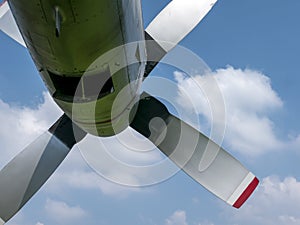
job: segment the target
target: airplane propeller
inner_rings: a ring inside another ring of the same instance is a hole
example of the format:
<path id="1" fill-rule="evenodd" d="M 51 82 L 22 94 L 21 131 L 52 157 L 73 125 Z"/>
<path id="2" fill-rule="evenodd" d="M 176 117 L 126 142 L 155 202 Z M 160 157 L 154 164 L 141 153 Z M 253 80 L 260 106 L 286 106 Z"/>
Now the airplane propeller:
<path id="1" fill-rule="evenodd" d="M 166 107 L 158 100 L 146 93 L 143 93 L 139 102 L 137 112 L 132 117 L 131 127 L 146 137 L 177 165 L 196 181 L 221 199 L 234 207 L 239 208 L 250 195 L 258 184 L 257 178 L 228 153 L 204 135 L 186 123 L 169 113 Z M 0 171 L 0 225 L 2 225 L 18 212 L 22 207 L 41 187 L 61 163 L 75 144 L 81 141 L 86 135 L 68 116 L 63 115 L 51 128 L 28 146 Z M 147 62 L 145 73 L 145 78 L 149 75 L 158 62 L 185 37 L 192 31 L 211 9 L 217 0 L 173 0 L 158 14 L 146 29 L 145 33 L 147 53 L 151 61 Z M 6 1 L 0 7 L 0 29 L 20 43 L 25 45 Z M 57 31 L 59 36 L 60 22 L 58 18 L 57 23 Z"/>

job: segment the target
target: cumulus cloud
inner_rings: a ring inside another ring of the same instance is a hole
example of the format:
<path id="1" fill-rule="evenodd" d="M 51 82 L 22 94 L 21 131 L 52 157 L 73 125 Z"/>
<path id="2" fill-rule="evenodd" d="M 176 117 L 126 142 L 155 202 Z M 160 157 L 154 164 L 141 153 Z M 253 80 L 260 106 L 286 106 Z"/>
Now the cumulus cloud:
<path id="1" fill-rule="evenodd" d="M 136 188 L 131 188 L 119 185 L 115 183 L 109 181 L 96 174 L 95 172 L 88 169 L 78 168 L 80 169 L 66 170 L 62 169 L 62 170 L 56 172 L 48 183 L 46 189 L 47 191 L 61 195 L 64 195 L 65 191 L 74 190 L 97 191 L 115 198 L 123 198 L 127 197 L 130 193 L 135 192 L 140 190 Z"/>
<path id="2" fill-rule="evenodd" d="M 139 155 L 140 153 L 135 153 L 118 144 L 118 140 L 114 139 L 106 141 L 107 151 L 101 144 L 101 139 L 89 135 L 81 143 L 76 146 L 66 158 L 61 166 L 52 176 L 46 186 L 46 191 L 62 195 L 68 190 L 72 189 L 76 191 L 77 189 L 100 192 L 103 194 L 111 196 L 115 198 L 127 198 L 131 193 L 135 193 L 140 191 L 138 184 L 143 184 L 143 179 L 146 180 L 154 179 L 153 174 L 159 173 L 159 177 L 163 177 L 164 173 L 154 169 L 154 171 L 145 167 L 147 166 L 136 166 L 133 161 L 141 159 L 145 164 L 147 160 L 144 157 Z M 90 158 L 94 159 L 92 166 L 99 165 L 94 170 L 85 162 L 81 154 L 87 151 L 92 151 Z M 120 158 L 112 161 L 107 159 L 110 154 L 116 154 L 120 151 L 121 155 Z M 170 172 L 178 171 L 177 167 L 168 162 L 165 167 L 169 169 L 168 165 L 171 164 L 173 169 Z M 149 157 L 148 163 L 151 163 L 157 156 Z M 126 153 L 131 156 L 131 160 L 125 158 Z"/>
<path id="3" fill-rule="evenodd" d="M 172 214 L 167 220 L 166 218 L 165 225 L 188 225 L 187 221 L 186 220 L 186 212 L 181 210 L 178 210 Z"/>
<path id="4" fill-rule="evenodd" d="M 88 214 L 79 206 L 71 206 L 64 202 L 50 199 L 48 199 L 45 206 L 45 209 L 51 218 L 55 219 L 58 223 L 63 224 L 74 222 L 84 218 Z"/>
<path id="5" fill-rule="evenodd" d="M 37 137 L 49 128 L 56 120 L 61 114 L 61 112 L 48 93 L 44 93 L 44 102 L 33 109 L 26 107 L 20 107 L 16 105 L 6 103 L 0 99 L 0 121 L 1 125 L 0 134 L 0 145 L 1 151 L 0 166 L 7 162 L 27 145 L 33 141 Z"/>
<path id="6" fill-rule="evenodd" d="M 300 225 L 300 216 L 299 212 L 300 198 L 300 181 L 294 177 L 289 177 L 281 178 L 277 176 L 270 176 L 263 178 L 260 185 L 253 195 L 239 210 L 222 204 L 222 209 L 220 214 L 216 216 L 215 221 L 202 221 L 196 225 L 212 225 L 216 224 L 233 225 L 275 225 Z M 182 210 L 178 210 L 165 220 L 165 225 L 189 225 L 186 211 Z"/>
<path id="7" fill-rule="evenodd" d="M 189 225 L 188 221 L 187 223 L 187 218 L 186 211 L 180 210 L 176 210 L 171 216 L 165 220 L 165 225 Z M 214 224 L 208 221 L 204 221 L 204 222 L 197 223 L 197 225 L 214 225 Z"/>
<path id="8" fill-rule="evenodd" d="M 134 135 L 128 135 L 132 129 L 126 129 L 128 130 L 123 132 L 124 137 L 117 136 L 119 137 L 105 138 L 98 138 L 89 136 L 79 144 L 81 152 L 91 167 L 105 178 L 118 184 L 134 187 L 140 187 L 155 184 L 164 181 L 175 174 L 179 170 L 177 166 L 170 162 L 160 151 L 155 148 L 153 144 L 139 142 L 139 140 Z"/>
<path id="9" fill-rule="evenodd" d="M 232 213 L 231 221 L 226 224 L 241 224 L 246 225 L 250 224 L 265 225 L 271 225 L 275 224 L 280 225 L 300 225 L 299 204 L 300 206 L 300 181 L 293 177 L 287 177 L 283 179 L 283 180 L 276 176 L 270 176 L 263 179 L 262 183 L 259 188 L 255 193 L 255 197 L 251 198 L 240 210 L 236 210 L 229 212 L 225 210 L 228 219 L 228 214 Z"/>
<path id="10" fill-rule="evenodd" d="M 226 126 L 225 141 L 235 150 L 248 155 L 257 155 L 279 149 L 285 144 L 277 138 L 274 129 L 274 125 L 270 117 L 270 113 L 282 107 L 283 103 L 279 96 L 272 88 L 270 79 L 265 75 L 258 71 L 247 69 L 243 70 L 230 67 L 199 76 L 187 77 L 183 74 L 179 72 L 174 73 L 179 86 L 179 93 L 177 101 L 186 108 L 190 108 L 190 110 L 195 110 L 207 120 L 216 124 L 225 122 L 217 117 L 224 117 Z M 225 108 L 222 109 L 222 104 L 214 104 L 213 101 L 218 93 L 224 97 L 224 104 Z M 212 115 L 211 106 L 216 111 L 218 116 L 212 119 Z M 193 105 L 185 103 L 193 101 Z M 220 89 L 216 90 L 216 83 Z"/>

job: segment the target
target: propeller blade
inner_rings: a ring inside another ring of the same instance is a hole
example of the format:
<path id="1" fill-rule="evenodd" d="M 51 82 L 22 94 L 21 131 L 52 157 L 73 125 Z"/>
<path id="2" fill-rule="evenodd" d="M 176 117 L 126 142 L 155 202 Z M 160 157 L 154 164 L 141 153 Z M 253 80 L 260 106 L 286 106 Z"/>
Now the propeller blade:
<path id="1" fill-rule="evenodd" d="M 183 39 L 197 26 L 213 7 L 217 0 L 172 0 L 153 20 L 146 29 L 145 33 L 147 56 L 148 54 L 148 61 L 146 65 L 144 77 L 146 78 L 151 72 L 162 58 L 172 49 Z"/>
<path id="2" fill-rule="evenodd" d="M 18 27 L 13 16 L 8 3 L 6 0 L 4 3 L 0 4 L 0 30 L 1 30 L 10 37 L 23 46 L 26 47 L 26 46 L 23 39 Z"/>
<path id="3" fill-rule="evenodd" d="M 218 0 L 172 0 L 154 19 L 146 29 L 146 31 L 154 40 L 158 42 L 161 47 L 167 52 L 168 52 L 174 47 L 188 34 L 192 31 L 207 14 Z"/>
<path id="4" fill-rule="evenodd" d="M 40 188 L 48 179 L 51 175 L 61 163 L 76 143 L 85 137 L 86 133 L 74 124 L 72 122 L 66 115 L 63 115 L 50 129 L 29 145 L 10 162 L 0 171 L 0 224 L 4 224 L 6 222 L 20 210 L 24 205 Z"/>
<path id="5" fill-rule="evenodd" d="M 133 119 L 130 126 L 154 143 L 157 147 L 186 173 L 203 186 L 218 197 L 232 206 L 239 208 L 248 198 L 252 193 L 258 184 L 259 180 L 239 162 L 223 149 L 191 126 L 169 113 L 166 107 L 159 101 L 146 93 L 143 93 L 139 102 L 138 108 L 136 114 L 132 115 Z"/>

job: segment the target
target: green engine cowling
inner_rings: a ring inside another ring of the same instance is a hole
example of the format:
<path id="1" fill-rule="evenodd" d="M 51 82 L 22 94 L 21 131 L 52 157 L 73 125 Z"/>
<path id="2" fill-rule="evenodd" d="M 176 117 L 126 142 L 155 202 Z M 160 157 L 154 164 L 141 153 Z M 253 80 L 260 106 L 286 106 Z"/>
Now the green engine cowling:
<path id="1" fill-rule="evenodd" d="M 87 132 L 99 136 L 110 136 L 120 132 L 128 126 L 128 115 L 139 95 L 139 88 L 141 84 L 144 72 L 146 59 L 143 24 L 140 0 L 89 0 L 85 1 L 77 0 L 68 1 L 50 0 L 32 0 L 28 1 L 12 0 L 9 3 L 28 49 L 49 91 L 60 108 L 76 123 Z"/>

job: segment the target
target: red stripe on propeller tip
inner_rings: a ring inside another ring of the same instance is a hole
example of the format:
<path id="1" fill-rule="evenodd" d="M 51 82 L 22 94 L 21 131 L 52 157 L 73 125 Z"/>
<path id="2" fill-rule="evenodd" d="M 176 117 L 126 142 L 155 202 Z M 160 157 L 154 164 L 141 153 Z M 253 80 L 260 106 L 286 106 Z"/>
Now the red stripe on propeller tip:
<path id="1" fill-rule="evenodd" d="M 233 207 L 238 208 L 240 208 L 253 192 L 257 186 L 259 182 L 259 180 L 255 177 L 253 180 L 244 191 L 242 194 L 234 204 Z"/>

